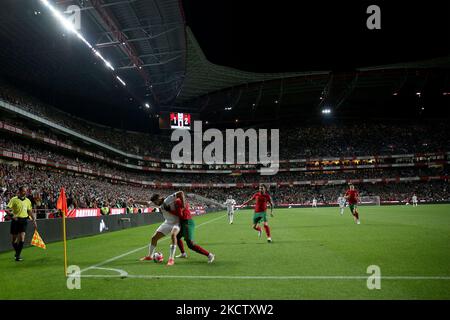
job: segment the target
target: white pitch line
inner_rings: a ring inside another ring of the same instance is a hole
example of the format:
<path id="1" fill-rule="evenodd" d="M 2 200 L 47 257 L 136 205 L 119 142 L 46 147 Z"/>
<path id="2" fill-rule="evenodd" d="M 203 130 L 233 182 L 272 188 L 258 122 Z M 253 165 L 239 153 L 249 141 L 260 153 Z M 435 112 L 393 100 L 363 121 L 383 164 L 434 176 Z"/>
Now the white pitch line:
<path id="1" fill-rule="evenodd" d="M 116 275 L 123 278 L 128 276 L 128 272 L 125 272 L 127 271 L 120 269 L 110 268 L 109 268 L 96 267 L 91 269 L 95 269 L 102 270 L 113 271 L 119 273 L 119 275 Z"/>
<path id="2" fill-rule="evenodd" d="M 93 278 L 121 278 L 150 279 L 158 279 L 162 278 L 171 279 L 207 279 L 246 280 L 366 280 L 371 275 L 363 276 L 344 276 L 340 275 L 318 276 L 295 275 L 291 276 L 222 276 L 182 275 L 130 275 L 125 271 L 121 269 L 96 267 L 94 269 L 113 271 L 119 273 L 118 275 L 80 275 L 80 277 Z M 450 280 L 450 276 L 380 276 L 379 280 Z"/>
<path id="3" fill-rule="evenodd" d="M 367 280 L 370 275 L 364 276 L 200 276 L 202 275 L 194 276 L 172 275 L 133 275 L 129 274 L 126 276 L 120 275 L 80 275 L 80 277 L 87 278 L 124 278 L 151 279 L 204 279 L 208 280 L 212 279 L 233 280 Z M 379 280 L 450 280 L 450 276 L 381 276 Z"/>
<path id="4" fill-rule="evenodd" d="M 134 253 L 149 247 L 148 246 L 148 245 L 141 247 L 125 253 L 115 257 L 109 259 L 97 264 L 91 266 L 81 270 L 79 273 L 81 274 L 81 273 L 94 268 L 97 268 L 104 265 Z M 198 225 L 197 228 L 222 218 L 226 216 L 226 214 L 218 217 L 214 219 L 212 219 Z M 165 238 L 160 241 L 162 241 L 170 239 L 171 238 Z"/>

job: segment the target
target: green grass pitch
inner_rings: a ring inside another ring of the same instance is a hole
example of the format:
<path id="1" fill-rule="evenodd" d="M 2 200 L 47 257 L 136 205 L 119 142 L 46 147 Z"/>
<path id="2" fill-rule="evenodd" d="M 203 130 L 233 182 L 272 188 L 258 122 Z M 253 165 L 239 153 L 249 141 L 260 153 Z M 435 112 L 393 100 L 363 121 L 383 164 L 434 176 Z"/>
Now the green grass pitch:
<path id="1" fill-rule="evenodd" d="M 450 205 L 423 205 L 418 207 L 402 206 L 360 207 L 361 225 L 355 225 L 348 209 L 342 217 L 336 208 L 275 209 L 275 218 L 269 218 L 274 243 L 266 243 L 264 232 L 261 240 L 251 228 L 252 211 L 237 211 L 234 224 L 229 226 L 225 212 L 196 217 L 196 242 L 217 255 L 214 263 L 208 265 L 206 257 L 188 251 L 189 259 L 177 259 L 174 267 L 137 260 L 148 252 L 146 246 L 158 224 L 72 240 L 68 242 L 69 265 L 77 265 L 82 269 L 97 266 L 82 272 L 83 276 L 96 276 L 81 278 L 81 289 L 68 290 L 63 272 L 62 242 L 47 244 L 47 250 L 31 247 L 23 250 L 24 262 L 13 262 L 12 252 L 0 253 L 0 299 L 249 299 L 450 299 Z M 381 269 L 381 289 L 367 289 L 367 267 L 375 264 Z M 159 244 L 158 251 L 162 251 L 167 261 L 169 243 L 168 238 Z M 119 277 L 126 272 L 129 277 Z"/>

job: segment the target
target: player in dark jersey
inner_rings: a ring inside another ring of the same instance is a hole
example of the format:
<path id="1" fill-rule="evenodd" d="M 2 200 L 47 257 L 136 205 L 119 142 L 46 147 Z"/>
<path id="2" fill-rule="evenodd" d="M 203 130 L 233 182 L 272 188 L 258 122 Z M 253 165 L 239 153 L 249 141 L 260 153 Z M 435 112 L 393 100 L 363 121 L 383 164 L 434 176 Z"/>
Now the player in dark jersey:
<path id="1" fill-rule="evenodd" d="M 258 236 L 261 237 L 262 230 L 258 223 L 262 222 L 267 236 L 267 240 L 270 244 L 272 242 L 270 228 L 268 224 L 266 211 L 267 209 L 267 204 L 269 204 L 271 210 L 270 214 L 273 218 L 273 203 L 271 198 L 267 191 L 267 187 L 264 185 L 259 186 L 259 192 L 255 193 L 250 199 L 242 204 L 241 207 L 245 206 L 252 201 L 255 200 L 255 206 L 253 220 L 253 228 L 258 232 Z"/>
<path id="2" fill-rule="evenodd" d="M 349 190 L 345 193 L 345 198 L 347 201 L 349 205 L 350 210 L 354 218 L 355 223 L 360 224 L 359 215 L 357 207 L 357 205 L 359 201 L 359 194 L 357 190 L 356 191 L 354 185 L 350 184 L 349 186 Z"/>

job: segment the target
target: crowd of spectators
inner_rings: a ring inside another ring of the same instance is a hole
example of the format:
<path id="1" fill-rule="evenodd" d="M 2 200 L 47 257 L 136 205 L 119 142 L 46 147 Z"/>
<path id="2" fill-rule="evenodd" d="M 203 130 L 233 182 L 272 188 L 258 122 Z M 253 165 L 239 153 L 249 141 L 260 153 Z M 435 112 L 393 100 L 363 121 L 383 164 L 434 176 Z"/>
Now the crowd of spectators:
<path id="1" fill-rule="evenodd" d="M 168 149 L 166 144 L 168 137 L 161 138 L 161 137 L 138 132 L 125 131 L 97 124 L 75 117 L 52 106 L 46 104 L 25 93 L 5 84 L 0 84 L 0 99 L 7 101 L 33 114 L 41 117 L 94 139 L 108 144 L 123 151 L 134 154 L 153 156 L 161 154 L 166 156 Z"/>
<path id="2" fill-rule="evenodd" d="M 69 209 L 78 208 L 99 208 L 104 207 L 115 208 L 142 207 L 142 204 L 137 205 L 137 202 L 148 201 L 153 193 L 157 192 L 167 196 L 172 190 L 164 190 L 119 183 L 111 180 L 94 178 L 89 176 L 60 171 L 50 170 L 44 167 L 37 167 L 26 165 L 15 165 L 0 163 L 0 210 L 5 208 L 10 198 L 16 195 L 17 191 L 20 186 L 24 186 L 28 188 L 28 195 L 35 209 L 46 210 L 56 209 L 56 203 L 61 187 L 65 188 L 67 199 Z M 207 207 L 207 204 L 194 200 L 190 201 L 192 206 L 200 206 Z"/>
<path id="3" fill-rule="evenodd" d="M 148 200 L 155 191 L 166 195 L 177 190 L 142 187 L 73 173 L 51 170 L 47 168 L 22 165 L 0 164 L 0 209 L 5 207 L 8 200 L 15 195 L 19 186 L 27 186 L 29 190 L 29 196 L 36 209 L 55 209 L 57 198 L 61 187 L 65 187 L 69 208 L 136 207 L 135 200 Z M 409 199 L 415 192 L 420 200 L 431 201 L 450 201 L 450 190 L 448 181 L 434 181 L 430 182 L 414 182 L 371 184 L 357 184 L 361 196 L 379 196 L 382 201 L 403 201 Z M 308 203 L 315 197 L 319 202 L 328 203 L 333 202 L 345 191 L 346 185 L 305 186 L 301 185 L 289 186 L 271 187 L 270 191 L 276 203 Z M 241 203 L 253 193 L 254 188 L 185 188 L 186 193 L 193 193 L 218 202 L 223 203 L 230 194 Z M 200 201 L 192 201 L 191 205 L 208 207 L 208 204 Z"/>
<path id="4" fill-rule="evenodd" d="M 283 144 L 289 147 L 282 148 L 280 157 L 288 159 L 299 158 L 334 156 L 342 157 L 348 156 L 378 155 L 416 153 L 446 151 L 450 150 L 450 137 L 449 124 L 444 122 L 425 125 L 425 124 L 396 125 L 390 124 L 366 124 L 362 122 L 357 124 L 349 124 L 321 126 L 315 126 L 300 128 L 293 128 L 285 130 L 282 134 L 283 138 Z"/>
<path id="5" fill-rule="evenodd" d="M 411 198 L 415 193 L 420 201 L 431 202 L 446 202 L 450 201 L 450 185 L 448 181 L 433 181 L 431 182 L 412 182 L 377 184 L 357 184 L 356 187 L 362 197 L 370 197 L 379 196 L 381 202 L 406 202 L 411 201 Z M 339 196 L 343 195 L 348 188 L 344 185 L 306 186 L 298 186 L 270 187 L 269 190 L 275 204 L 300 204 L 307 205 L 311 203 L 313 198 L 316 198 L 319 203 L 328 204 L 336 202 Z M 224 201 L 230 195 L 234 197 L 239 205 L 249 199 L 256 190 L 251 188 L 203 188 L 191 189 L 191 191 L 208 198 L 218 201 Z"/>
<path id="6" fill-rule="evenodd" d="M 124 179 L 133 179 L 139 181 L 149 181 L 161 183 L 271 183 L 294 181 L 338 180 L 349 179 L 371 179 L 405 177 L 424 176 L 444 176 L 448 174 L 447 169 L 442 167 L 436 168 L 408 168 L 370 169 L 323 171 L 281 171 L 275 175 L 243 174 L 239 175 L 202 173 L 202 174 L 185 173 L 183 174 L 178 173 L 140 172 L 132 171 L 123 167 L 118 167 L 89 158 L 76 157 L 69 154 L 65 155 L 57 152 L 58 150 L 44 145 L 32 144 L 25 140 L 15 139 L 10 135 L 6 135 L 0 138 L 0 150 L 4 150 L 16 152 L 42 158 L 63 164 L 74 166 L 78 166 L 98 172 L 103 175 L 107 174 L 121 177 Z"/>
<path id="7" fill-rule="evenodd" d="M 4 203 L 15 194 L 19 186 L 26 186 L 29 190 L 29 194 L 36 209 L 55 209 L 57 198 L 61 187 L 65 188 L 69 207 L 74 208 L 97 208 L 103 205 L 114 207 L 127 207 L 128 202 L 132 202 L 133 199 L 149 199 L 151 191 L 147 189 L 127 185 L 122 187 L 112 181 L 108 181 L 86 176 L 77 175 L 66 172 L 49 171 L 44 168 L 25 166 L 17 166 L 2 164 L 0 167 L 1 187 L 3 188 L 2 197 L 2 202 Z"/>
<path id="8" fill-rule="evenodd" d="M 449 124 L 440 122 L 431 124 L 351 124 L 287 128 L 280 130 L 280 159 L 355 156 L 450 151 L 450 135 Z M 29 195 L 36 209 L 54 210 L 60 187 L 66 187 L 69 208 L 136 207 L 135 200 L 149 199 L 152 193 L 157 192 L 165 194 L 175 191 L 171 189 L 158 189 L 129 184 L 120 179 L 114 180 L 21 163 L 0 162 L 0 209 L 4 208 L 9 198 L 15 194 L 20 185 L 29 187 Z M 0 138 L 0 149 L 17 152 L 46 159 L 63 164 L 83 167 L 97 172 L 140 181 L 179 183 L 268 183 L 299 181 L 364 179 L 428 176 L 448 176 L 448 168 L 444 166 L 433 168 L 405 168 L 323 171 L 315 172 L 309 171 L 281 172 L 273 176 L 262 176 L 258 174 L 210 174 L 141 172 L 117 166 L 36 143 L 2 132 Z M 72 116 L 22 93 L 11 87 L 0 83 L 0 99 L 8 101 L 25 110 L 129 153 L 150 156 L 156 158 L 169 158 L 174 142 L 170 142 L 170 137 L 134 132 L 126 132 L 92 123 Z M 357 186 L 362 196 L 379 196 L 382 201 L 405 201 L 415 193 L 423 201 L 450 201 L 450 193 L 447 180 L 428 182 L 410 182 L 379 184 L 364 183 Z M 270 191 L 276 203 L 307 203 L 314 198 L 323 203 L 334 202 L 344 189 L 344 185 L 326 186 L 288 186 L 272 187 Z M 253 188 L 189 188 L 188 191 L 222 203 L 230 193 L 241 203 L 252 194 Z M 65 142 L 71 139 L 41 127 L 41 134 Z M 208 206 L 208 204 L 192 200 L 192 205 Z M 20 126 L 26 125 L 25 121 Z"/>
<path id="9" fill-rule="evenodd" d="M 393 154 L 414 153 L 444 151 L 450 150 L 450 125 L 444 122 L 425 124 L 370 124 L 361 122 L 356 124 L 327 125 L 289 128 L 283 128 L 280 132 L 280 159 L 287 159 L 318 157 L 332 157 Z M 129 153 L 161 158 L 170 159 L 172 148 L 175 144 L 168 135 L 153 135 L 136 132 L 127 132 L 96 124 L 74 117 L 55 108 L 45 104 L 5 84 L 0 84 L 0 99 L 6 100 L 25 110 L 112 146 Z"/>

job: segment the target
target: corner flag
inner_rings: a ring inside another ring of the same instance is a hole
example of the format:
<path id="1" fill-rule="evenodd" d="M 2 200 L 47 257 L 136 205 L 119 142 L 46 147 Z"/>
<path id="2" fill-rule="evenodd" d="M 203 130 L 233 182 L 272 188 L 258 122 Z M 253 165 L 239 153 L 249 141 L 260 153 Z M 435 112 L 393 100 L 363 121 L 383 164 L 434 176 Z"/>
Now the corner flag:
<path id="1" fill-rule="evenodd" d="M 61 188 L 59 196 L 57 202 L 56 208 L 62 212 L 63 233 L 64 258 L 64 273 L 67 277 L 67 250 L 66 229 L 66 216 L 68 212 L 67 205 L 67 201 L 64 188 Z"/>
<path id="2" fill-rule="evenodd" d="M 61 188 L 59 196 L 57 202 L 56 208 L 62 211 L 62 212 L 64 216 L 67 215 L 68 210 L 67 207 L 67 201 L 64 188 Z"/>
<path id="3" fill-rule="evenodd" d="M 44 242 L 38 232 L 37 229 L 35 229 L 34 234 L 31 241 L 31 245 L 44 249 L 46 249 L 46 246 Z"/>

